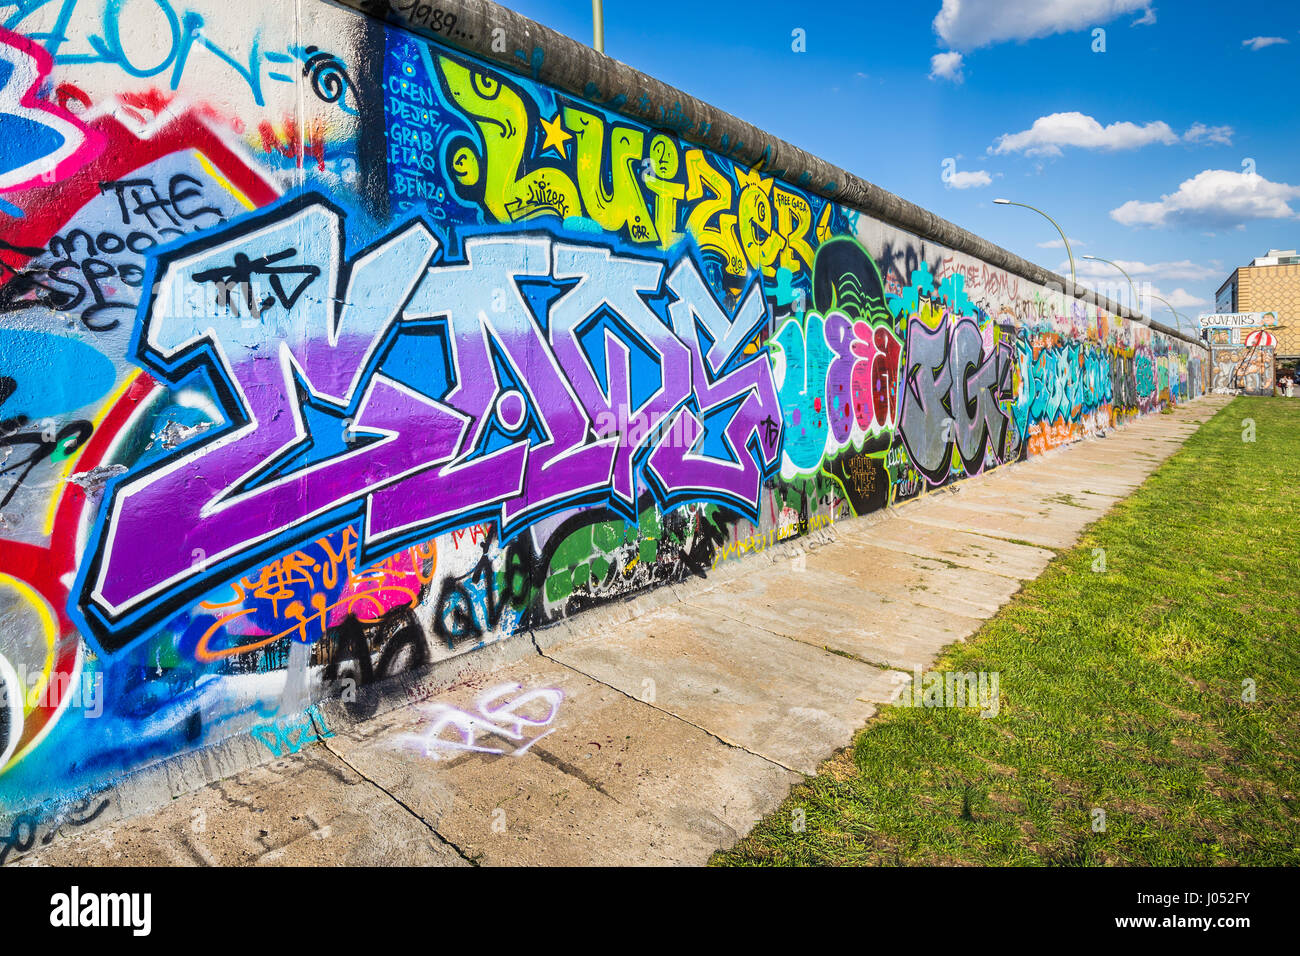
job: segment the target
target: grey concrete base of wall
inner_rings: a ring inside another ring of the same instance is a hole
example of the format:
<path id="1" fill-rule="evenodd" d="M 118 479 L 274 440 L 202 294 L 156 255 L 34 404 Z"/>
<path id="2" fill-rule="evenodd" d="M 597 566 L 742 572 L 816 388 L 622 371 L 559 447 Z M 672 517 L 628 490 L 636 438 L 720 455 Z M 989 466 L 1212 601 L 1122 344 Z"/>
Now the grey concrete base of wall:
<path id="1" fill-rule="evenodd" d="M 701 862 L 742 835 L 897 693 L 899 673 L 926 666 L 947 645 L 967 638 L 1090 524 L 1133 489 L 1229 398 L 1208 395 L 1165 415 L 1149 415 L 1116 430 L 968 480 L 886 511 L 837 523 L 693 578 L 356 690 L 354 700 L 322 700 L 312 721 L 320 742 L 279 758 L 247 733 L 149 766 L 100 793 L 27 812 L 29 845 L 10 848 L 10 858 L 54 863 L 225 862 L 310 862 L 327 848 L 307 843 L 292 851 L 233 836 L 226 852 L 196 848 L 195 819 L 211 819 L 201 792 L 211 785 L 240 812 L 252 812 L 262 783 L 328 802 L 330 787 L 365 782 L 365 807 L 343 797 L 335 809 L 360 828 L 413 826 L 426 837 L 413 856 L 389 840 L 386 858 L 352 843 L 322 862 Z M 417 704 L 437 699 L 463 708 L 491 682 L 543 687 L 549 681 L 563 688 L 566 726 L 544 745 L 524 747 L 528 761 L 472 753 L 443 762 L 395 752 L 390 740 L 428 720 Z M 588 822 L 560 827 L 548 816 L 519 841 L 493 841 L 493 811 L 513 792 L 549 793 L 557 785 Z M 574 837 L 600 820 L 642 835 L 621 850 Z M 472 826 L 459 826 L 447 809 L 479 804 Z M 636 738 L 624 762 L 596 752 Z M 135 821 L 152 835 L 131 852 Z M 0 826 L 17 834 L 13 813 Z"/>

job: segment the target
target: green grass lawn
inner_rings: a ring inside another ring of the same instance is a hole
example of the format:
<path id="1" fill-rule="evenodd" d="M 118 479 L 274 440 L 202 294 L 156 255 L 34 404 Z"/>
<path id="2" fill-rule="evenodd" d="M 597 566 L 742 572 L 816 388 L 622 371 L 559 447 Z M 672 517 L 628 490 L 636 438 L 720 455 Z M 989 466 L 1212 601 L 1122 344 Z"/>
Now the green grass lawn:
<path id="1" fill-rule="evenodd" d="M 714 855 L 714 865 L 1047 864 L 1191 865 L 1300 863 L 1300 717 L 1300 401 L 1238 398 L 1207 423 L 1134 494 L 1089 528 L 1076 548 L 1062 553 L 967 643 L 952 646 L 931 669 L 999 672 L 1000 708 L 996 717 L 982 719 L 974 709 L 884 707 L 858 737 L 731 850 Z M 1255 421 L 1255 442 L 1242 441 L 1246 418 Z M 1093 572 L 1097 547 L 1105 550 L 1105 572 Z"/>

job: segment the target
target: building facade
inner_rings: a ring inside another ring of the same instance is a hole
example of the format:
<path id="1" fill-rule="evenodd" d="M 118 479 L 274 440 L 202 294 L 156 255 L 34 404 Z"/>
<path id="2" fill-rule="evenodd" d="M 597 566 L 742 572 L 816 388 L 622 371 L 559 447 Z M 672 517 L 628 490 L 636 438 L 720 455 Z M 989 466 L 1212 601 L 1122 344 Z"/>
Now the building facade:
<path id="1" fill-rule="evenodd" d="M 1276 338 L 1276 360 L 1280 366 L 1293 366 L 1300 357 L 1300 257 L 1295 250 L 1270 250 L 1267 256 L 1254 259 L 1250 265 L 1235 269 L 1216 294 L 1215 312 L 1223 313 L 1277 312 L 1278 326 L 1270 331 Z"/>

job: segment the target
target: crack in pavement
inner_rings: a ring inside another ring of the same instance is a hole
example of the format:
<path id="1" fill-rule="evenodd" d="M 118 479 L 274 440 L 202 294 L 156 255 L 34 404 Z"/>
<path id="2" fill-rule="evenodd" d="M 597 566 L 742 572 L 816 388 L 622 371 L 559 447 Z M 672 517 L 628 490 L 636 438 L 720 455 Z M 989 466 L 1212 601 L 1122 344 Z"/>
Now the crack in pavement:
<path id="1" fill-rule="evenodd" d="M 443 835 L 419 813 L 393 793 L 336 752 L 329 744 L 327 740 L 318 741 L 329 753 L 367 782 L 386 795 L 429 830 L 440 842 L 452 850 L 470 866 L 479 866 L 477 859 L 470 856 L 457 844 Z"/>
<path id="2" fill-rule="evenodd" d="M 883 671 L 897 669 L 886 664 L 861 657 L 851 652 L 831 649 L 825 645 L 790 635 L 780 633 L 762 625 L 742 620 L 731 615 L 720 609 L 707 607 L 687 601 L 687 606 L 703 611 L 744 626 L 764 631 L 777 637 L 783 638 L 824 651 L 833 655 L 847 658 Z"/>

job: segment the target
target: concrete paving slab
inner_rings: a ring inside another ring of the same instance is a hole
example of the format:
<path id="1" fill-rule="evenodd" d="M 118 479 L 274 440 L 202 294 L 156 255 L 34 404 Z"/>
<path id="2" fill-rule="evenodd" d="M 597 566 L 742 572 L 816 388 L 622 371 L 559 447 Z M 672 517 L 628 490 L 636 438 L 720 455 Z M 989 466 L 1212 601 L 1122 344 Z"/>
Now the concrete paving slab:
<path id="1" fill-rule="evenodd" d="M 1081 528 L 1109 509 L 1106 505 L 1091 503 L 1058 493 L 1031 498 L 1023 495 L 997 494 L 1000 489 L 977 489 L 970 494 L 958 493 L 949 496 L 950 500 L 931 509 L 940 513 L 949 508 L 959 518 L 973 511 L 988 515 L 1018 519 L 1032 523 L 1044 521 L 1051 524 L 1061 524 L 1068 527 Z"/>
<path id="2" fill-rule="evenodd" d="M 989 573 L 1025 580 L 1035 577 L 1055 555 L 1050 549 L 998 540 L 966 531 L 930 525 L 921 520 L 929 503 L 924 500 L 910 504 L 893 519 L 861 530 L 849 526 L 839 533 L 845 536 L 867 541 L 877 546 L 939 561 L 947 561 Z"/>
<path id="3" fill-rule="evenodd" d="M 656 706 L 725 741 L 799 772 L 810 773 L 875 712 L 875 704 L 889 699 L 897 685 L 882 669 L 840 656 L 700 608 L 666 608 L 637 619 L 620 632 L 552 649 L 552 658 L 636 696 L 647 680 L 655 682 Z"/>
<path id="4" fill-rule="evenodd" d="M 1076 513 L 1053 519 L 1047 512 L 1024 515 L 991 512 L 976 505 L 964 506 L 955 502 L 936 502 L 922 514 L 913 519 L 919 523 L 955 531 L 968 531 L 989 537 L 1028 543 L 1042 547 L 1058 549 L 1066 547 L 1074 542 L 1082 528 L 1091 520 L 1091 516 L 1081 519 Z"/>
<path id="5" fill-rule="evenodd" d="M 847 655 L 878 667 L 909 670 L 930 660 L 939 649 L 954 642 L 965 640 L 980 627 L 982 619 L 957 615 L 931 606 L 884 601 L 868 615 L 862 608 L 828 600 L 824 605 L 815 609 L 806 604 L 790 608 L 784 621 L 771 619 L 771 630 L 792 640 Z M 747 608 L 743 623 L 748 625 L 767 616 L 754 614 Z M 717 605 L 692 603 L 693 607 L 715 611 Z"/>
<path id="6" fill-rule="evenodd" d="M 909 670 L 929 659 L 938 648 L 967 637 L 1021 585 L 1015 579 L 987 575 L 965 568 L 844 540 L 832 548 L 803 557 L 803 572 L 791 572 L 790 576 L 754 575 L 693 596 L 685 603 L 735 620 L 742 626 L 755 625 L 797 641 L 847 654 L 880 666 Z"/>
<path id="7" fill-rule="evenodd" d="M 293 757 L 261 766 L 185 795 L 145 817 L 114 823 L 85 834 L 71 831 L 39 853 L 20 859 L 17 863 L 59 866 L 172 865 L 395 865 L 400 866 L 465 865 L 465 861 L 403 807 L 321 747 L 312 747 Z"/>
<path id="8" fill-rule="evenodd" d="M 833 599 L 852 606 L 867 598 L 892 606 L 917 604 L 939 608 L 960 616 L 983 619 L 1003 604 L 1019 587 L 1018 580 L 1000 575 L 992 575 L 958 563 L 947 556 L 928 558 L 880 547 L 859 538 L 845 538 L 833 549 L 810 553 L 801 564 L 815 582 L 815 598 Z M 942 603 L 935 603 L 936 595 L 942 595 Z"/>
<path id="9" fill-rule="evenodd" d="M 422 817 L 466 856 L 484 864 L 626 865 L 694 862 L 734 843 L 771 806 L 782 799 L 798 775 L 740 748 L 730 747 L 652 705 L 549 659 L 534 657 L 430 701 L 361 725 L 328 741 L 331 751 Z M 494 723 L 511 731 L 505 736 L 483 729 L 468 742 L 461 724 L 447 721 L 453 710 L 457 719 L 477 718 L 485 729 Z M 515 716 L 537 724 L 512 725 Z M 647 687 L 638 687 L 641 696 L 653 696 Z"/>
<path id="10" fill-rule="evenodd" d="M 1114 502 L 1127 496 L 1133 490 L 1130 484 L 1116 480 L 1101 483 L 1087 480 L 1082 477 L 1077 478 L 1065 471 L 1056 471 L 1051 476 L 1061 495 L 1072 496 L 1074 500 L 1092 502 L 1102 509 L 1108 509 Z M 1013 495 L 1033 496 L 1042 492 L 1042 482 L 1029 478 L 991 477 L 987 484 L 962 492 L 976 499 L 994 499 L 1002 496 Z"/>

